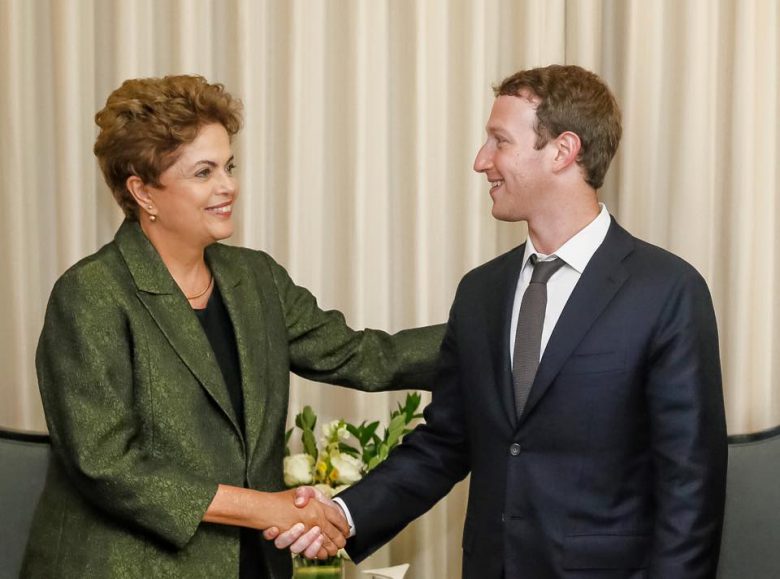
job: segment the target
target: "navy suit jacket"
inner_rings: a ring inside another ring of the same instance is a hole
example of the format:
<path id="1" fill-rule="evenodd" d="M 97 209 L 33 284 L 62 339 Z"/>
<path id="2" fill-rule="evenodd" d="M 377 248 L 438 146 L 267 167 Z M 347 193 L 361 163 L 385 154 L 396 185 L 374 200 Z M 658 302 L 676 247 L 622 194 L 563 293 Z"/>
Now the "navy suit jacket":
<path id="1" fill-rule="evenodd" d="M 512 304 L 524 249 L 523 245 L 468 273 L 460 284 L 449 316 L 432 403 L 425 410 L 426 423 L 418 427 L 391 456 L 365 479 L 340 495 L 350 510 L 358 532 L 346 549 L 355 560 L 363 559 L 445 495 L 455 483 L 471 473 L 469 500 L 463 538 L 463 577 L 470 579 L 622 578 L 685 579 L 715 577 L 724 505 L 727 447 L 716 324 L 710 294 L 702 277 L 686 262 L 665 251 L 632 237 L 613 220 L 607 235 L 582 274 L 559 319 L 544 352 L 522 419 L 515 417 L 509 353 L 509 332 Z"/>

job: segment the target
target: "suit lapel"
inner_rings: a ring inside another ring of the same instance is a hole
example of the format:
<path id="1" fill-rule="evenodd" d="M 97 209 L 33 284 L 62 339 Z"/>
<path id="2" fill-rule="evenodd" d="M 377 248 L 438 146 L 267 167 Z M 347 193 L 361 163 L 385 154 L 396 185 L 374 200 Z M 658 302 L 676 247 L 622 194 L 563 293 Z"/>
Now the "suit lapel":
<path id="1" fill-rule="evenodd" d="M 237 262 L 225 254 L 227 248 L 219 244 L 215 244 L 206 249 L 206 259 L 219 286 L 234 329 L 241 374 L 242 392 L 244 403 L 244 421 L 247 450 L 247 456 L 251 458 L 260 435 L 268 403 L 268 390 L 265 386 L 269 382 L 266 375 L 269 347 L 267 330 L 264 326 L 263 313 L 264 296 L 258 294 L 256 286 L 249 277 L 250 273 L 240 267 Z"/>
<path id="2" fill-rule="evenodd" d="M 588 263 L 564 308 L 547 345 L 536 375 L 523 416 L 523 420 L 532 412 L 535 406 L 544 395 L 563 366 L 588 331 L 630 275 L 622 264 L 623 259 L 633 250 L 633 238 L 616 223 L 613 219 L 605 239 Z"/>
<path id="3" fill-rule="evenodd" d="M 485 301 L 485 307 L 487 312 L 488 328 L 493 356 L 493 367 L 499 398 L 509 424 L 514 427 L 517 422 L 514 399 L 514 390 L 511 371 L 511 359 L 509 354 L 513 304 L 516 288 L 520 273 L 525 248 L 524 244 L 508 253 L 497 271 L 493 287 L 498 288 L 498 295 L 488 297 Z"/>
<path id="4" fill-rule="evenodd" d="M 195 314 L 156 251 L 136 222 L 125 221 L 117 233 L 115 241 L 136 284 L 138 297 L 176 353 L 200 383 L 221 410 L 240 433 L 240 429 L 219 367 L 207 338 Z"/>

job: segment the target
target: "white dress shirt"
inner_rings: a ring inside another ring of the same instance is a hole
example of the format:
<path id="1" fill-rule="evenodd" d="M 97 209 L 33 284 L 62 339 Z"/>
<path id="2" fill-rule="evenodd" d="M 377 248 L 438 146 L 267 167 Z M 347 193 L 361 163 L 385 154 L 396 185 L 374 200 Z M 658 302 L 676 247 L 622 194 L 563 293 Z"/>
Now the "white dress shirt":
<path id="1" fill-rule="evenodd" d="M 519 311 L 523 295 L 529 284 L 533 268 L 529 264 L 530 257 L 535 254 L 543 261 L 556 257 L 564 260 L 565 264 L 551 276 L 547 284 L 547 302 L 541 342 L 540 358 L 564 307 L 586 266 L 605 238 L 611 222 L 610 216 L 604 204 L 600 204 L 601 211 L 595 219 L 561 246 L 554 254 L 548 256 L 538 253 L 529 237 L 526 244 L 521 271 L 517 283 L 512 313 L 510 340 L 510 357 L 513 361 L 514 344 Z M 351 514 L 341 498 L 335 497 L 335 501 L 342 509 L 348 521 L 350 529 L 350 537 L 355 535 L 356 531 Z"/>
<path id="2" fill-rule="evenodd" d="M 519 314 L 522 298 L 530 282 L 533 268 L 530 264 L 530 257 L 536 253 L 538 261 L 550 260 L 556 257 L 561 259 L 566 263 L 552 275 L 547 284 L 547 302 L 541 340 L 540 359 L 564 307 L 589 261 L 605 238 L 611 222 L 610 216 L 605 205 L 600 203 L 601 211 L 596 218 L 561 246 L 554 254 L 546 255 L 537 252 L 529 235 L 526 243 L 521 270 L 516 287 L 512 312 L 509 349 L 510 359 L 513 363 L 515 341 Z"/>

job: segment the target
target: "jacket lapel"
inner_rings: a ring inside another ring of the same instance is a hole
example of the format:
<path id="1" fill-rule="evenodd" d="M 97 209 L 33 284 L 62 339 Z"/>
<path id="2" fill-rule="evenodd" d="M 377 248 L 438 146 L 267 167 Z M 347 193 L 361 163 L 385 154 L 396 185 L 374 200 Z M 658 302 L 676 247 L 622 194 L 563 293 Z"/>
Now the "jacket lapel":
<path id="1" fill-rule="evenodd" d="M 238 431 L 240 431 L 221 371 L 205 334 L 197 318 L 185 297 L 178 287 L 158 254 L 136 222 L 124 221 L 114 240 L 137 286 L 137 295 L 173 349 Z"/>
<path id="2" fill-rule="evenodd" d="M 590 260 L 567 302 L 555 327 L 543 355 L 533 384 L 522 420 L 528 416 L 548 389 L 559 372 L 585 335 L 630 275 L 621 262 L 633 249 L 633 238 L 615 222 L 613 218 L 605 240 Z"/>
<path id="3" fill-rule="evenodd" d="M 486 299 L 485 304 L 488 322 L 488 332 L 491 342 L 491 350 L 493 354 L 493 368 L 500 401 L 509 424 L 514 427 L 517 422 L 515 407 L 510 354 L 510 337 L 514 297 L 520 273 L 525 248 L 524 244 L 510 251 L 497 271 L 494 287 L 498 288 L 499 295 Z"/>
<path id="4" fill-rule="evenodd" d="M 251 458 L 260 436 L 268 403 L 268 379 L 266 373 L 269 348 L 267 328 L 264 327 L 263 306 L 266 296 L 259 295 L 256 286 L 250 278 L 251 273 L 243 269 L 236 261 L 226 254 L 227 247 L 215 243 L 206 249 L 206 260 L 219 286 L 234 329 L 239 359 L 244 407 L 244 422 L 247 457 Z"/>

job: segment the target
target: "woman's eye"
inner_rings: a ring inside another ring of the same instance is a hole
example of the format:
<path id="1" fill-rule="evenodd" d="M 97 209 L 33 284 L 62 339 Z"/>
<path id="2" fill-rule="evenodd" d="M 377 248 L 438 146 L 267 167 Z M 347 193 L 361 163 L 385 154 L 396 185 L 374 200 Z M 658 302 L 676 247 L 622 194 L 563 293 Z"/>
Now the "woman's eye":
<path id="1" fill-rule="evenodd" d="M 211 173 L 211 169 L 209 168 L 205 168 L 196 173 L 196 176 L 200 178 L 205 178 L 209 177 Z"/>
<path id="2" fill-rule="evenodd" d="M 236 164 L 234 163 L 229 163 L 226 168 L 226 172 L 230 175 L 232 175 L 236 167 Z"/>

